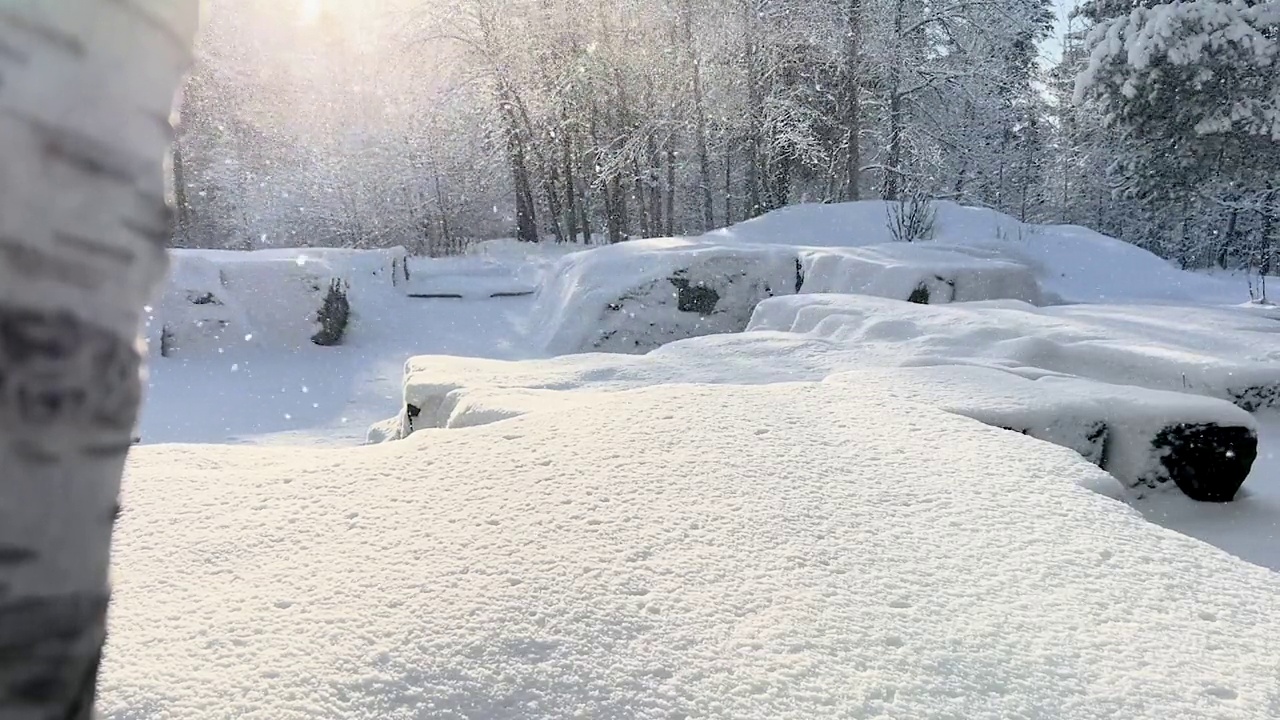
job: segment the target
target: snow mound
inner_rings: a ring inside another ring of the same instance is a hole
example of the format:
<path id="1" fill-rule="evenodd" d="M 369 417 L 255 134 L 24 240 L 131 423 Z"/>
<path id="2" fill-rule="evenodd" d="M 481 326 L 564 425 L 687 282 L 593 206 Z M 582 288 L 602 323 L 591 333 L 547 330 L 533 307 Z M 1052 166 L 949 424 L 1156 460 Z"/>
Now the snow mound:
<path id="1" fill-rule="evenodd" d="M 1007 297 L 1038 303 L 1041 298 L 1035 279 L 1025 266 L 966 253 L 908 245 L 820 250 L 768 245 L 727 245 L 678 238 L 633 241 L 565 256 L 541 287 L 534 313 L 544 329 L 539 345 L 548 355 L 595 351 L 643 353 L 675 340 L 744 330 L 757 303 L 766 298 L 801 292 L 856 292 L 931 304 Z"/>
<path id="2" fill-rule="evenodd" d="M 1244 280 L 1215 277 L 1180 270 L 1154 254 L 1130 244 L 1079 226 L 1026 224 L 994 210 L 963 206 L 950 201 L 936 201 L 934 229 L 931 241 L 912 244 L 961 252 L 978 252 L 1032 269 L 1044 290 L 1069 302 L 1157 302 L 1235 304 L 1250 300 Z M 890 204 L 879 200 L 834 204 L 804 204 L 787 207 L 703 236 L 706 242 L 822 247 L 863 247 L 894 242 L 888 223 Z"/>
<path id="3" fill-rule="evenodd" d="M 190 357 L 215 353 L 242 346 L 289 350 L 312 345 L 311 338 L 322 328 L 317 315 L 332 284 L 338 280 L 354 305 L 373 300 L 402 283 L 405 253 L 401 247 L 389 250 L 303 249 L 250 251 L 171 250 L 171 272 L 159 298 L 149 311 L 145 331 L 151 351 L 162 356 Z"/>
<path id="4" fill-rule="evenodd" d="M 942 304 L 997 299 L 1014 299 L 1036 304 L 1043 303 L 1041 291 L 1033 274 L 1024 265 L 1005 261 L 986 254 L 960 248 L 943 249 L 915 244 L 900 243 L 858 248 L 839 248 L 823 250 L 798 250 L 802 277 L 800 294 L 827 293 L 860 294 L 911 301 L 920 304 Z"/>
<path id="5" fill-rule="evenodd" d="M 1228 308 L 1081 305 L 1038 308 L 1024 303 L 1003 301 L 924 307 L 859 296 L 817 295 L 773 299 L 759 305 L 748 330 L 785 331 L 823 338 L 851 350 L 864 363 L 878 365 L 982 364 L 1032 372 L 1043 370 L 1086 377 L 1110 383 L 1205 395 L 1230 401 L 1247 410 L 1280 406 L 1280 311 Z"/>
<path id="6" fill-rule="evenodd" d="M 655 239 L 633 241 L 568 255 L 559 264 L 540 289 L 532 315 L 543 329 L 538 344 L 549 354 L 601 351 L 643 353 L 670 341 L 714 333 L 741 332 L 746 326 L 757 302 L 782 292 L 795 292 L 798 262 L 794 252 L 780 248 L 731 248 L 703 245 L 681 239 Z"/>
<path id="7" fill-rule="evenodd" d="M 644 358 L 601 354 L 528 361 L 505 361 L 428 357 L 412 359 L 407 377 L 404 409 L 399 419 L 377 424 L 368 437 L 371 442 L 398 439 L 424 429 L 473 427 L 535 412 L 559 412 L 603 393 L 654 385 L 688 383 L 775 383 L 820 379 L 857 385 L 863 392 L 907 404 L 928 405 L 1075 450 L 1091 462 L 1108 471 L 1130 491 L 1125 496 L 1141 500 L 1151 489 L 1177 487 L 1194 500 L 1231 501 L 1247 477 L 1257 454 L 1257 424 L 1248 413 L 1222 400 L 1128 386 L 1106 384 L 1047 372 L 1017 374 L 994 368 L 964 366 L 864 369 L 840 372 L 835 369 L 862 367 L 855 357 L 828 355 L 829 367 L 805 370 L 784 362 L 768 363 L 756 375 L 744 375 L 733 361 L 753 354 L 741 352 L 748 343 L 732 343 L 713 350 L 702 340 L 674 344 Z M 751 335 L 739 336 L 778 349 L 777 358 L 786 350 L 779 343 Z"/>
<path id="8" fill-rule="evenodd" d="M 404 720 L 427 717 L 541 720 L 567 718 L 778 720 L 876 716 L 904 719 L 1021 717 L 1179 719 L 1271 717 L 1278 701 L 1274 663 L 1280 631 L 1280 576 L 1148 522 L 1134 511 L 1083 487 L 1111 481 L 1076 454 L 928 407 L 870 394 L 849 383 L 650 388 L 495 424 L 352 451 L 149 446 L 132 452 L 113 555 L 116 593 L 99 697 L 105 719 Z"/>

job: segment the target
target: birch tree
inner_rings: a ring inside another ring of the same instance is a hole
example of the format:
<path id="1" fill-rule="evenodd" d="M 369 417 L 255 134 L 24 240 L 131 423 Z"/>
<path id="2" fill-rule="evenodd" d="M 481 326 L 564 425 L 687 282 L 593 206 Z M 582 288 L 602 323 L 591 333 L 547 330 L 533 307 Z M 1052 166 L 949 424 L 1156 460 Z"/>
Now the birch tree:
<path id="1" fill-rule="evenodd" d="M 91 717 L 108 601 L 108 555 L 120 481 L 140 401 L 140 359 L 136 339 L 142 306 L 165 270 L 172 211 L 165 203 L 162 162 L 171 138 L 170 107 L 187 62 L 198 13 L 193 0 L 11 0 L 0 7 L 0 718 L 11 720 L 83 719 Z"/>

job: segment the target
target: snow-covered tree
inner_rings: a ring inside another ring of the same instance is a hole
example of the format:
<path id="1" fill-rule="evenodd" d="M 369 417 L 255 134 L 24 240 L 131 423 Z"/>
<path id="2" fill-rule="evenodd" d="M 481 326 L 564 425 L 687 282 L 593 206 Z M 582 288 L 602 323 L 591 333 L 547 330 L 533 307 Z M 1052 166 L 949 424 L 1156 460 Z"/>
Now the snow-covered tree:
<path id="1" fill-rule="evenodd" d="M 1099 110 L 1105 126 L 1119 137 L 1111 175 L 1118 198 L 1135 204 L 1141 221 L 1127 235 L 1192 267 L 1245 261 L 1275 245 L 1275 173 L 1280 170 L 1280 2 L 1247 2 L 1243 0 L 1195 0 L 1125 8 L 1104 2 L 1086 6 L 1085 12 L 1095 23 L 1088 36 L 1089 60 L 1078 79 L 1077 99 Z"/>

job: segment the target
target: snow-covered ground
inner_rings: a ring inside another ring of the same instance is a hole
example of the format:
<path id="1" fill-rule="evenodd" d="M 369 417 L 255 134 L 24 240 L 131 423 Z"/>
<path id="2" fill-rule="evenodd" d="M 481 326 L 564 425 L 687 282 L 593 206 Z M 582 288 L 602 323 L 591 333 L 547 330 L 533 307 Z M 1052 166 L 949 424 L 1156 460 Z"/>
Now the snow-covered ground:
<path id="1" fill-rule="evenodd" d="M 498 242 L 460 259 L 410 261 L 407 281 L 382 269 L 399 256 L 272 258 L 301 291 L 282 312 L 272 291 L 217 269 L 244 258 L 195 257 L 156 308 L 157 323 L 184 328 L 187 351 L 153 359 L 149 398 L 127 479 L 115 554 L 117 589 L 100 703 L 109 720 L 374 718 L 1254 718 L 1280 716 L 1280 409 L 1245 413 L 1234 389 L 1267 386 L 1280 363 L 1278 313 L 1246 307 L 1243 280 L 1182 273 L 1146 253 L 1080 228 L 1029 227 L 986 211 L 941 205 L 933 243 L 886 247 L 883 204 L 791 208 L 708 236 L 572 254 Z M 1149 438 L 1178 422 L 1258 429 L 1258 461 L 1233 503 L 1194 503 L 1164 478 Z M 314 284 L 349 282 L 353 321 L 341 347 L 311 345 Z M 662 346 L 645 355 L 546 355 L 621 336 Z M 412 436 L 358 448 L 370 423 L 398 433 L 406 403 L 417 403 Z M 1006 299 L 926 307 L 900 302 L 924 283 L 935 301 Z M 1035 307 L 1019 302 L 1104 301 L 1106 306 Z M 716 273 L 742 273 L 741 287 L 714 280 Z M 228 324 L 205 333 L 211 310 Z M 531 288 L 536 296 L 490 298 Z"/>
<path id="2" fill-rule="evenodd" d="M 117 547 L 117 598 L 103 700 L 107 718 L 637 718 L 992 717 L 1267 717 L 1276 704 L 1275 651 L 1280 640 L 1280 577 L 1150 523 L 1080 484 L 1104 482 L 1100 472 L 1070 452 L 923 407 L 909 411 L 849 387 L 810 385 L 652 387 L 556 413 L 353 451 L 168 447 L 140 449 L 133 461 Z"/>

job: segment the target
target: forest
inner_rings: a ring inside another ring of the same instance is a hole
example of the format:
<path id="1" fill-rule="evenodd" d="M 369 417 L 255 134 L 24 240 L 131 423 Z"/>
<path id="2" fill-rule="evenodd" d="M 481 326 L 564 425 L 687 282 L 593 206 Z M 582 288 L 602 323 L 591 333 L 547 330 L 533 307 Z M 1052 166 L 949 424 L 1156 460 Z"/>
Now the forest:
<path id="1" fill-rule="evenodd" d="M 194 69 L 184 88 L 170 177 L 178 212 L 177 247 L 405 246 L 417 254 L 450 255 L 474 240 L 497 237 L 576 242 L 687 234 L 732 224 L 789 204 L 883 199 L 917 202 L 940 198 L 995 209 L 1029 222 L 1081 224 L 1147 248 L 1188 268 L 1271 268 L 1280 242 L 1280 3 L 1245 0 L 1159 4 L 1144 0 L 1087 0 L 1055 23 L 1055 6 L 1046 0 L 465 0 L 342 3 L 215 0 L 207 6 Z"/>

